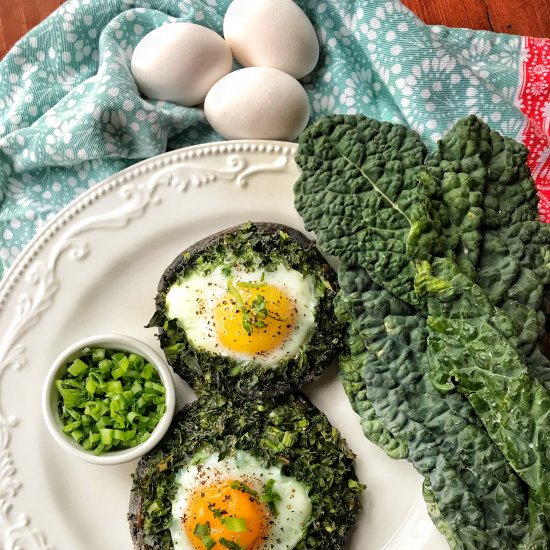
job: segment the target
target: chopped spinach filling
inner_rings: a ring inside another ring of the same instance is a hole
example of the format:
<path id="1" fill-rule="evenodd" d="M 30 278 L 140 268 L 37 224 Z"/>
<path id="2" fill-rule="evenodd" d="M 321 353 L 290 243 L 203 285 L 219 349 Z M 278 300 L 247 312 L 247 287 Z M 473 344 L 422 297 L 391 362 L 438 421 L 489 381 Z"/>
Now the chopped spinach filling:
<path id="1" fill-rule="evenodd" d="M 246 451 L 257 457 L 266 467 L 275 466 L 281 467 L 283 475 L 291 476 L 308 486 L 312 507 L 312 514 L 301 541 L 296 545 L 296 550 L 337 550 L 345 548 L 361 508 L 361 500 L 364 488 L 357 480 L 354 470 L 354 457 L 336 428 L 332 427 L 325 415 L 300 394 L 262 400 L 231 401 L 217 393 L 186 406 L 176 417 L 170 429 L 157 447 L 141 459 L 134 475 L 129 516 L 131 531 L 135 546 L 141 550 L 168 550 L 172 548 L 169 526 L 172 519 L 172 499 L 176 491 L 174 480 L 178 470 L 191 461 L 196 454 L 219 453 L 220 458 L 234 454 L 239 450 Z M 263 494 L 257 496 L 275 511 L 279 497 L 274 481 L 268 480 Z M 198 528 L 205 544 L 210 544 L 211 533 L 205 523 Z M 244 484 L 239 484 L 238 489 L 247 492 L 252 490 Z"/>

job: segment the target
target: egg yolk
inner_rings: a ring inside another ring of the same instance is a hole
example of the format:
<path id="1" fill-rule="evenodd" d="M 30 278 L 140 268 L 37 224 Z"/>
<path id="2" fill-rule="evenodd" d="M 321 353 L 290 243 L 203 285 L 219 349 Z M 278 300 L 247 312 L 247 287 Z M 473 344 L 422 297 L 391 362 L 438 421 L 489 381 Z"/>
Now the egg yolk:
<path id="1" fill-rule="evenodd" d="M 232 482 L 228 481 L 201 487 L 192 494 L 189 501 L 189 506 L 183 518 L 183 525 L 188 537 L 196 550 L 204 550 L 205 546 L 201 537 L 196 534 L 197 526 L 209 525 L 210 537 L 216 542 L 223 538 L 236 543 L 246 550 L 253 550 L 259 546 L 265 537 L 267 529 L 267 516 L 264 508 L 255 497 L 247 493 L 231 487 Z M 236 531 L 231 529 L 232 523 L 225 518 L 238 518 L 240 526 L 244 525 L 243 530 Z"/>
<path id="2" fill-rule="evenodd" d="M 269 284 L 265 284 L 256 288 L 242 288 L 234 285 L 234 292 L 225 294 L 217 304 L 215 308 L 214 317 L 215 327 L 220 343 L 230 350 L 253 355 L 267 353 L 278 347 L 289 335 L 296 319 L 296 308 L 295 303 L 283 290 Z"/>

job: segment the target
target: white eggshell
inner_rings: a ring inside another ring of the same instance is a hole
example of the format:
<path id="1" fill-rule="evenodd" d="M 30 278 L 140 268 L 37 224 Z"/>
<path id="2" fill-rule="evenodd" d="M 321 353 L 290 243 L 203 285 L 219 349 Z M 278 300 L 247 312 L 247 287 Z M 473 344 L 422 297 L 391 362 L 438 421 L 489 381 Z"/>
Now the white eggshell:
<path id="1" fill-rule="evenodd" d="M 177 22 L 164 25 L 147 34 L 137 45 L 132 56 L 131 65 L 132 74 L 140 91 L 149 98 L 169 101 L 185 106 L 193 106 L 202 102 L 212 85 L 232 70 L 232 57 L 230 49 L 222 37 L 206 27 L 186 22 Z"/>
<path id="2" fill-rule="evenodd" d="M 309 100 L 305 91 L 298 81 L 286 73 L 275 69 L 262 67 L 253 67 L 235 71 L 218 81 L 207 94 L 204 104 L 205 115 L 214 129 L 228 139 L 260 139 L 293 140 L 306 126 L 309 118 L 310 110 Z"/>
<path id="3" fill-rule="evenodd" d="M 230 5 L 225 15 L 223 27 L 224 37 L 228 43 L 236 60 L 245 67 L 256 66 L 271 67 L 284 71 L 296 78 L 301 78 L 313 70 L 319 58 L 319 45 L 314 28 L 304 12 L 292 0 L 234 0 Z"/>

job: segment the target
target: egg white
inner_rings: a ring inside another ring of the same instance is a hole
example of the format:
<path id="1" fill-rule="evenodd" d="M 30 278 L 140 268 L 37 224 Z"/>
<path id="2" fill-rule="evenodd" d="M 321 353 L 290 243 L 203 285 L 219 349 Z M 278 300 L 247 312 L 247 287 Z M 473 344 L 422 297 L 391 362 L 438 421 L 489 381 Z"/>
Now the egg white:
<path id="1" fill-rule="evenodd" d="M 276 503 L 278 516 L 270 519 L 270 524 L 266 539 L 256 550 L 292 550 L 303 537 L 304 531 L 311 516 L 312 506 L 307 487 L 293 477 L 284 476 L 279 467 L 264 467 L 255 457 L 243 451 L 238 451 L 236 457 L 227 457 L 220 461 L 218 453 L 194 457 L 191 462 L 179 470 L 175 477 L 177 489 L 172 501 L 172 518 L 170 529 L 174 550 L 195 550 L 182 525 L 182 518 L 189 506 L 190 498 L 198 487 L 227 480 L 231 481 L 238 480 L 242 481 L 259 494 L 263 493 L 266 482 L 271 479 L 275 480 L 274 489 L 282 499 Z"/>
<path id="2" fill-rule="evenodd" d="M 287 337 L 280 346 L 266 353 L 256 354 L 248 354 L 234 351 L 224 346 L 218 340 L 216 331 L 212 329 L 212 321 L 217 304 L 228 291 L 228 276 L 223 273 L 223 268 L 219 267 L 207 275 L 194 272 L 171 287 L 166 297 L 166 311 L 169 319 L 177 319 L 185 331 L 188 339 L 198 348 L 242 362 L 252 361 L 268 365 L 276 365 L 279 361 L 297 354 L 301 346 L 308 342 L 315 328 L 315 311 L 318 301 L 315 290 L 313 277 L 279 265 L 275 271 L 262 271 L 256 270 L 248 272 L 233 267 L 231 276 L 235 281 L 256 282 L 263 276 L 266 283 L 279 288 L 294 302 L 297 311 L 296 320 Z"/>

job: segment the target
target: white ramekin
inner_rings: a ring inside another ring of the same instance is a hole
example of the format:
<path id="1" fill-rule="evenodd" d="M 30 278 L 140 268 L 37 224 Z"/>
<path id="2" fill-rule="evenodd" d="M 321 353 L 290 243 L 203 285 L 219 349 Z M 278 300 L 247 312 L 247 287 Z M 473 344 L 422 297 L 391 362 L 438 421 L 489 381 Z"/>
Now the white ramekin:
<path id="1" fill-rule="evenodd" d="M 73 343 L 60 353 L 51 366 L 48 372 L 43 386 L 42 397 L 42 412 L 47 427 L 51 435 L 60 446 L 68 453 L 87 462 L 100 465 L 112 465 L 124 463 L 137 459 L 150 450 L 160 441 L 171 423 L 175 411 L 176 399 L 174 383 L 170 368 L 163 357 L 148 345 L 130 336 L 118 334 L 101 334 L 88 337 Z M 64 375 L 68 365 L 80 355 L 81 350 L 87 347 L 99 347 L 123 351 L 140 355 L 155 366 L 165 388 L 165 398 L 166 410 L 163 416 L 147 440 L 137 446 L 124 450 L 112 451 L 99 455 L 94 455 L 92 451 L 87 451 L 68 434 L 62 432 L 63 425 L 59 417 L 57 409 L 59 394 L 55 381 Z"/>

